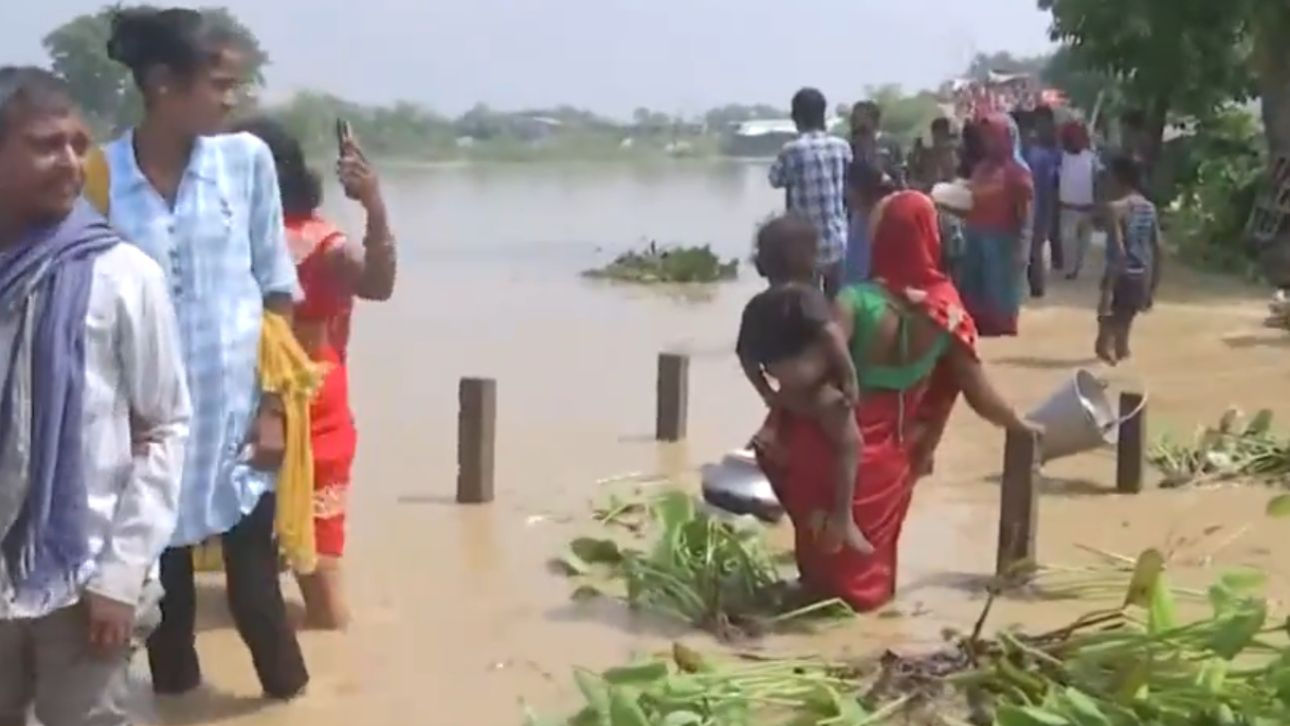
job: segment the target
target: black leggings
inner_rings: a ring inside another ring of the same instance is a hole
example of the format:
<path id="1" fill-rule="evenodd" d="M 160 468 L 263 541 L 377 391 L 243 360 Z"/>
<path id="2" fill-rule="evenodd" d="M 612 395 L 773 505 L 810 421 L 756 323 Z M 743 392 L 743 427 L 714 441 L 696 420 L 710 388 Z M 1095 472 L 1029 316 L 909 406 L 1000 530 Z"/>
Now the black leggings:
<path id="1" fill-rule="evenodd" d="M 239 634 L 250 649 L 254 665 L 265 694 L 273 698 L 287 699 L 299 694 L 308 683 L 309 678 L 295 633 L 288 621 L 279 580 L 279 559 L 273 532 L 275 507 L 273 494 L 265 494 L 252 512 L 222 537 L 228 603 Z M 161 581 L 166 594 L 161 603 L 162 622 L 149 639 L 147 647 L 155 692 L 163 694 L 180 694 L 196 688 L 201 683 L 201 672 L 195 645 L 196 598 L 191 546 L 166 549 L 161 558 Z"/>

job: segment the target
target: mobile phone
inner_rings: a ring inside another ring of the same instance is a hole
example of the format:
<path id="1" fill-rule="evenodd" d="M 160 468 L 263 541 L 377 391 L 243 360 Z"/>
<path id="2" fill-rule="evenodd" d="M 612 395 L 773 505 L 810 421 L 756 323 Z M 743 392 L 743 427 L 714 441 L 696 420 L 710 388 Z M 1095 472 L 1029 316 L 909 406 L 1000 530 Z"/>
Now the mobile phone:
<path id="1" fill-rule="evenodd" d="M 336 134 L 339 154 L 343 155 L 345 151 L 345 144 L 352 136 L 352 130 L 349 122 L 342 118 L 336 119 Z"/>

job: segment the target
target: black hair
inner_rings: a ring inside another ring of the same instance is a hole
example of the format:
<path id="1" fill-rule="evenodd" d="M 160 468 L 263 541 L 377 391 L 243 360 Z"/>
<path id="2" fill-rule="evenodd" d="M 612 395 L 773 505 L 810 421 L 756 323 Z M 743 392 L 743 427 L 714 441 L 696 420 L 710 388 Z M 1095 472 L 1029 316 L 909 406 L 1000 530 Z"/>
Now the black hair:
<path id="1" fill-rule="evenodd" d="M 951 133 L 951 125 L 949 119 L 945 117 L 938 117 L 931 122 L 931 131 L 934 133 L 943 133 L 947 135 Z"/>
<path id="2" fill-rule="evenodd" d="M 0 66 L 0 141 L 6 136 L 12 117 L 17 110 L 34 110 L 62 114 L 72 111 L 75 105 L 65 81 L 47 70 L 28 66 Z"/>
<path id="3" fill-rule="evenodd" d="M 789 213 L 775 218 L 765 224 L 758 230 L 755 240 L 754 266 L 759 275 L 773 282 L 784 281 L 792 276 L 789 248 L 793 242 L 808 239 L 818 242 L 818 231 L 810 221 L 796 214 Z"/>
<path id="4" fill-rule="evenodd" d="M 1055 114 L 1053 108 L 1045 104 L 1040 104 L 1031 112 L 1034 120 L 1055 121 Z"/>
<path id="5" fill-rule="evenodd" d="M 1033 112 L 1020 109 L 1014 109 L 1010 115 L 1020 131 L 1029 130 L 1033 125 L 1034 119 Z"/>
<path id="6" fill-rule="evenodd" d="M 257 117 L 237 124 L 236 130 L 250 133 L 261 139 L 269 148 L 275 161 L 284 214 L 295 216 L 309 215 L 320 206 L 322 199 L 322 187 L 319 175 L 307 166 L 302 144 L 283 124 L 267 117 Z"/>
<path id="7" fill-rule="evenodd" d="M 977 165 L 985 156 L 984 141 L 979 122 L 969 120 L 964 123 L 961 135 L 960 163 L 957 174 L 962 178 L 970 178 Z"/>
<path id="8" fill-rule="evenodd" d="M 877 125 L 881 125 L 882 115 L 882 111 L 881 107 L 877 102 L 870 100 L 863 100 L 854 104 L 852 108 L 852 116 L 858 111 L 862 111 L 871 117 Z"/>
<path id="9" fill-rule="evenodd" d="M 1142 166 L 1136 159 L 1128 155 L 1122 154 L 1114 157 L 1110 163 L 1109 169 L 1112 176 L 1122 184 L 1135 191 L 1142 192 L 1142 179 L 1143 175 Z"/>
<path id="10" fill-rule="evenodd" d="M 802 128 L 816 130 L 824 130 L 826 124 L 827 102 L 822 92 L 817 89 L 808 87 L 800 90 L 793 96 L 791 103 L 791 114 L 794 121 Z"/>
<path id="11" fill-rule="evenodd" d="M 129 68 L 136 84 L 146 95 L 149 73 L 156 68 L 166 68 L 182 79 L 189 79 L 197 72 L 217 62 L 222 52 L 240 42 L 238 36 L 229 28 L 202 12 L 184 8 L 159 9 L 148 7 L 119 9 L 112 15 L 110 37 L 107 43 L 107 54 L 109 58 Z"/>
<path id="12" fill-rule="evenodd" d="M 788 283 L 773 286 L 753 297 L 743 311 L 735 350 L 741 360 L 765 366 L 797 356 L 820 339 L 825 327 L 832 319 L 829 303 L 823 292 L 817 287 L 800 283 Z"/>

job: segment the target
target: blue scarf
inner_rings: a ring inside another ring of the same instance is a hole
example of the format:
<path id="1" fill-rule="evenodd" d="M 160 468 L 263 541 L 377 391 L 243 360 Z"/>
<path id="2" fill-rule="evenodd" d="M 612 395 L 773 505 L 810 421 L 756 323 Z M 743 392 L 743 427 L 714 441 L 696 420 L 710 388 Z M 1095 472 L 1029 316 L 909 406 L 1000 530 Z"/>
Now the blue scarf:
<path id="1" fill-rule="evenodd" d="M 9 249 L 0 250 L 0 314 L 18 318 L 15 343 L 0 361 L 0 458 L 0 490 L 0 550 L 5 571 L 19 598 L 47 602 L 75 593 L 77 574 L 89 555 L 84 523 L 88 506 L 83 467 L 82 422 L 85 369 L 85 328 L 95 257 L 120 241 L 101 216 L 81 200 L 69 215 L 56 225 L 34 231 Z"/>

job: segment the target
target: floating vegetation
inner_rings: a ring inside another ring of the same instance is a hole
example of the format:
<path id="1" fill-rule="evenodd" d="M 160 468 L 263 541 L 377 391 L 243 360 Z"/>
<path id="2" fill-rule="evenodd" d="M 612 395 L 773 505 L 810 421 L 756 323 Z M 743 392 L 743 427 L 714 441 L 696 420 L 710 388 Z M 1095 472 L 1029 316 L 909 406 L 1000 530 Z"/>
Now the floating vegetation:
<path id="1" fill-rule="evenodd" d="M 604 267 L 585 271 L 584 277 L 636 283 L 710 283 L 737 279 L 739 260 L 722 261 L 707 245 L 695 247 L 662 247 L 652 241 L 644 249 L 625 252 Z"/>
<path id="2" fill-rule="evenodd" d="M 724 639 L 739 639 L 811 615 L 850 615 L 850 609 L 839 600 L 810 603 L 799 608 L 781 575 L 779 565 L 764 545 L 762 527 L 752 520 L 727 521 L 697 508 L 691 495 L 679 490 L 667 490 L 646 504 L 647 522 L 632 528 L 630 514 L 641 511 L 632 503 L 617 501 L 596 515 L 606 525 L 625 525 L 642 535 L 657 538 L 647 551 L 621 545 L 614 540 L 584 537 L 573 540 L 567 553 L 552 563 L 556 570 L 579 581 L 574 599 L 593 598 L 615 589 L 634 608 L 658 613 L 710 631 Z"/>
<path id="3" fill-rule="evenodd" d="M 1154 445 L 1148 455 L 1149 462 L 1165 474 L 1162 486 L 1173 487 L 1242 478 L 1265 480 L 1290 476 L 1290 440 L 1279 438 L 1271 432 L 1272 412 L 1265 409 L 1246 422 L 1239 410 L 1233 408 L 1224 413 L 1217 425 L 1201 429 L 1190 444 L 1178 444 L 1166 438 Z"/>
<path id="4" fill-rule="evenodd" d="M 1199 724 L 1262 726 L 1290 723 L 1290 647 L 1284 622 L 1269 623 L 1267 602 L 1255 593 L 1264 582 L 1260 572 L 1229 572 L 1208 590 L 1210 617 L 1186 623 L 1180 622 L 1159 550 L 1147 550 L 1137 559 L 1122 608 L 1091 612 L 1062 628 L 1033 636 L 1009 629 L 987 639 L 980 635 L 995 597 L 992 593 L 971 635 L 951 637 L 950 647 L 926 655 L 902 656 L 890 651 L 866 663 L 844 664 L 807 660 L 713 663 L 678 645 L 669 657 L 597 674 L 580 670 L 575 675 L 587 706 L 566 721 L 542 721 L 530 714 L 530 726 L 565 724 L 572 726 L 726 726 L 830 724 L 836 726 L 889 723 L 936 725 L 993 724 L 1000 726 L 1191 726 Z"/>

